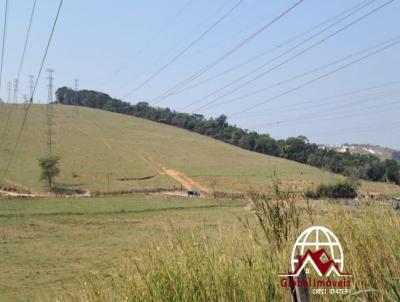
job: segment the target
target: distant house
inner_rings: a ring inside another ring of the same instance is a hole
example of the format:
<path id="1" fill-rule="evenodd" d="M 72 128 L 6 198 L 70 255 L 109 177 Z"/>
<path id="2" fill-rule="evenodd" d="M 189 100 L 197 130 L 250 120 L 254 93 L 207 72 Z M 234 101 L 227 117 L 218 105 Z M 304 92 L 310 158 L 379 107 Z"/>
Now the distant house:
<path id="1" fill-rule="evenodd" d="M 341 153 L 347 153 L 351 150 L 347 147 L 345 146 L 343 146 L 335 150 L 338 152 Z"/>

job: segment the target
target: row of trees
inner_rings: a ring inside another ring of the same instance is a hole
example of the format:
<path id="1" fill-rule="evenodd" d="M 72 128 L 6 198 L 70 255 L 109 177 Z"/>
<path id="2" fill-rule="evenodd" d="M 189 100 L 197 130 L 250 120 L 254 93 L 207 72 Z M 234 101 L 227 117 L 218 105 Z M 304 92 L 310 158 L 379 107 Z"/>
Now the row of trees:
<path id="1" fill-rule="evenodd" d="M 83 106 L 131 115 L 179 127 L 205 135 L 248 150 L 292 160 L 345 175 L 375 181 L 385 181 L 400 184 L 400 164 L 394 160 L 381 160 L 372 155 L 367 155 L 344 153 L 340 153 L 331 149 L 324 148 L 309 142 L 305 136 L 291 137 L 286 139 L 276 140 L 266 134 L 260 134 L 254 131 L 249 131 L 228 123 L 225 114 L 215 118 L 207 118 L 199 114 L 190 114 L 173 111 L 168 108 L 157 108 L 149 106 L 147 102 L 140 102 L 135 105 L 112 98 L 108 95 L 100 92 L 84 90 L 76 91 L 63 86 L 56 91 L 57 101 L 62 104 Z"/>

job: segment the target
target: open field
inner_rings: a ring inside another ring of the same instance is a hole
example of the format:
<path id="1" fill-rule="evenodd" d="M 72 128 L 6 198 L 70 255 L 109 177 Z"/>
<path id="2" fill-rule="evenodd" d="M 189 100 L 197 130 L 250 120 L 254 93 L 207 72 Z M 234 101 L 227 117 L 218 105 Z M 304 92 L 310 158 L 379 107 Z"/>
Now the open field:
<path id="1" fill-rule="evenodd" d="M 281 180 L 295 189 L 303 190 L 307 187 L 321 183 L 335 182 L 343 177 L 313 167 L 282 159 L 247 151 L 213 139 L 173 127 L 133 117 L 92 109 L 55 105 L 53 135 L 55 153 L 61 156 L 61 175 L 56 180 L 60 187 L 69 189 L 80 188 L 92 191 L 113 191 L 149 188 L 169 188 L 200 185 L 211 190 L 219 190 L 228 192 L 247 191 L 251 189 L 267 189 L 271 187 L 272 177 L 275 172 Z M 14 160 L 6 177 L 6 183 L 21 189 L 25 188 L 34 192 L 41 192 L 45 190 L 39 180 L 39 170 L 37 159 L 45 154 L 45 105 L 33 105 Z M 0 150 L 0 169 L 4 169 L 9 157 L 23 113 L 23 105 L 14 105 L 8 131 Z M 387 194 L 400 193 L 400 187 L 363 182 L 363 189 Z M 0 105 L 0 127 L 4 126 L 9 105 Z M 173 177 L 168 171 L 182 175 L 190 184 L 182 183 L 182 178 Z"/>
<path id="2" fill-rule="evenodd" d="M 270 267 L 259 258 L 275 249 L 274 245 L 262 245 L 262 249 L 248 236 L 249 232 L 237 218 L 249 217 L 252 228 L 257 226 L 247 200 L 241 200 L 178 197 L 160 194 L 126 196 L 63 198 L 0 198 L 0 262 L 5 264 L 0 273 L 0 301 L 53 300 L 67 294 L 76 293 L 80 282 L 90 272 L 99 272 L 89 282 L 81 297 L 83 301 L 122 300 L 120 295 L 132 297 L 132 301 L 141 301 L 143 297 L 137 296 L 129 290 L 146 294 L 148 289 L 154 294 L 153 300 L 160 300 L 160 293 L 167 292 L 165 288 L 143 288 L 140 280 L 132 287 L 124 287 L 126 280 L 117 279 L 120 291 L 109 285 L 110 278 L 125 259 L 141 259 L 146 276 L 157 276 L 172 288 L 188 280 L 187 287 L 175 289 L 185 293 L 181 301 L 193 294 L 185 291 L 201 286 L 185 274 L 193 261 L 198 261 L 203 269 L 212 269 L 205 263 L 214 263 L 217 269 L 203 272 L 204 276 L 192 275 L 200 279 L 212 276 L 221 283 L 215 287 L 208 284 L 207 289 L 221 291 L 224 300 L 231 300 L 230 286 L 225 279 L 217 279 L 225 275 L 248 283 L 236 284 L 245 297 L 248 301 L 273 294 L 284 299 L 287 293 L 276 287 L 275 274 L 287 265 L 290 244 L 277 254 L 276 266 Z M 141 119 L 98 110 L 54 105 L 54 152 L 61 156 L 61 174 L 56 180 L 58 187 L 66 189 L 81 189 L 99 193 L 161 188 L 170 190 L 196 188 L 204 193 L 223 192 L 273 191 L 274 178 L 278 179 L 281 187 L 301 191 L 321 183 L 333 183 L 343 179 L 341 176 L 295 162 L 247 151 L 188 131 Z M 379 292 L 372 298 L 392 297 L 390 286 L 395 285 L 400 272 L 398 255 L 391 255 L 400 249 L 399 240 L 383 241 L 378 237 L 393 238 L 397 236 L 399 227 L 398 215 L 387 206 L 349 207 L 314 200 L 314 222 L 331 227 L 344 241 L 346 253 L 350 255 L 350 268 L 367 281 L 357 284 L 355 289 L 374 288 Z M 33 105 L 14 160 L 3 184 L 36 194 L 46 194 L 43 185 L 39 180 L 38 158 L 45 154 L 45 106 Z M 9 157 L 23 113 L 20 105 L 13 108 L 8 131 L 0 146 L 0 169 L 4 168 Z M 360 191 L 389 195 L 400 194 L 400 186 L 362 181 Z M 358 260 L 366 256 L 359 251 L 370 249 L 371 244 L 386 251 L 381 255 L 374 254 L 373 262 L 369 268 Z M 259 270 L 246 276 L 241 260 L 253 254 Z M 192 258 L 186 254 L 183 260 L 189 262 L 183 269 L 175 259 L 186 248 L 200 258 Z M 9 106 L 0 105 L 0 128 L 3 124 Z M 368 271 L 389 276 L 381 276 L 378 283 L 369 275 Z M 377 268 L 389 260 L 391 266 L 380 271 Z M 131 278 L 142 278 L 133 267 Z M 176 280 L 169 279 L 169 270 L 176 274 Z M 91 289 L 103 296 L 91 297 Z M 131 273 L 131 267 L 128 272 L 122 269 L 121 276 Z M 181 234 L 190 238 L 179 242 Z M 351 242 L 357 242 L 356 250 L 352 250 Z M 311 224 L 304 216 L 304 227 Z M 209 248 L 217 253 L 208 254 Z M 351 235 L 345 231 L 353 228 Z M 77 297 L 65 297 L 74 301 Z M 161 261 L 165 266 L 155 265 Z M 220 257 L 230 260 L 225 263 Z M 304 201 L 298 204 L 304 208 Z"/>
<path id="3" fill-rule="evenodd" d="M 243 211 L 239 216 L 242 223 L 220 232 L 216 236 L 207 228 L 196 230 L 190 234 L 173 231 L 167 245 L 163 245 L 156 241 L 148 247 L 136 251 L 118 267 L 108 273 L 97 272 L 86 277 L 80 291 L 66 294 L 63 301 L 105 302 L 110 301 L 275 301 L 290 301 L 289 287 L 284 287 L 278 274 L 287 271 L 294 241 L 301 231 L 312 225 L 323 225 L 334 231 L 341 243 L 344 251 L 345 271 L 350 273 L 351 277 L 328 277 L 323 280 L 349 280 L 351 293 L 332 294 L 328 285 L 329 294 L 321 295 L 310 290 L 310 301 L 400 301 L 400 238 L 397 234 L 400 227 L 400 216 L 387 204 L 359 204 L 356 208 L 326 201 L 317 201 L 310 204 L 277 204 L 282 215 L 277 214 L 274 202 L 262 199 L 255 206 L 253 211 Z M 307 280 L 318 276 L 310 270 Z M 264 210 L 267 203 L 268 211 Z M 276 219 L 280 216 L 284 220 Z"/>
<path id="4" fill-rule="evenodd" d="M 118 266 L 123 259 L 148 244 L 152 240 L 162 242 L 167 239 L 165 235 L 171 229 L 171 225 L 184 229 L 200 229 L 204 227 L 215 232 L 219 227 L 223 228 L 235 222 L 235 217 L 243 211 L 243 203 L 227 201 L 221 202 L 213 200 L 195 199 L 163 196 L 139 197 L 130 197 L 63 199 L 0 199 L 0 261 L 3 265 L 0 274 L 0 301 L 24 301 L 29 298 L 40 297 L 51 301 L 62 293 L 63 288 L 71 289 L 77 286 L 79 278 L 90 271 L 105 270 Z"/>
<path id="5" fill-rule="evenodd" d="M 151 296 L 140 280 L 126 285 L 126 281 L 141 277 L 134 265 L 138 260 L 152 287 L 157 285 L 156 280 L 163 280 L 166 287 L 152 288 L 154 301 L 158 294 L 174 294 L 166 289 L 182 285 L 178 292 L 189 294 L 192 287 L 206 286 L 204 293 L 212 295 L 219 290 L 221 299 L 229 293 L 229 288 L 236 288 L 237 292 L 248 295 L 246 299 L 250 301 L 258 295 L 266 297 L 287 297 L 287 291 L 279 288 L 279 279 L 276 274 L 287 268 L 291 246 L 295 237 L 291 235 L 287 244 L 280 250 L 266 240 L 258 228 L 254 215 L 245 202 L 237 201 L 152 195 L 148 196 L 68 199 L 0 199 L 0 262 L 8 264 L 0 271 L 0 301 L 24 301 L 28 299 L 50 301 L 64 296 L 67 300 L 76 301 L 78 293 L 84 301 L 120 301 L 122 296 L 130 296 L 133 301 L 142 301 L 144 294 Z M 353 290 L 374 288 L 378 291 L 372 297 L 381 297 L 384 288 L 387 294 L 394 295 L 389 284 L 399 288 L 400 260 L 397 252 L 400 247 L 398 232 L 400 225 L 399 215 L 392 210 L 390 205 L 380 204 L 355 207 L 333 204 L 326 201 L 316 201 L 311 204 L 312 222 L 305 211 L 301 216 L 301 229 L 310 225 L 321 224 L 330 228 L 337 234 L 343 244 L 348 270 L 355 274 Z M 254 271 L 242 267 L 247 256 L 254 262 Z M 227 288 L 227 282 L 218 279 L 224 275 L 238 281 Z M 89 294 L 77 292 L 83 279 L 90 283 L 82 288 Z M 238 219 L 249 218 L 250 229 L 246 228 Z M 275 253 L 273 266 L 266 261 L 271 252 Z M 207 276 L 214 276 L 215 286 L 207 285 Z M 110 276 L 114 276 L 115 287 L 110 284 Z M 367 252 L 371 260 L 364 262 Z M 300 202 L 299 207 L 305 209 L 305 204 Z M 205 281 L 199 285 L 190 282 Z M 93 296 L 93 289 L 100 294 Z M 185 301 L 182 295 L 179 301 Z"/>

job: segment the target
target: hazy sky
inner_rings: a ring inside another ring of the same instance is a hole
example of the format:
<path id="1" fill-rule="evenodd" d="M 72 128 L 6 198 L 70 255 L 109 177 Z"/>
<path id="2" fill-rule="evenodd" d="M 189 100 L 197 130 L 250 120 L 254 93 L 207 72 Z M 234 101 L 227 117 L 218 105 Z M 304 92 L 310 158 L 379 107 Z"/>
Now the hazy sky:
<path id="1" fill-rule="evenodd" d="M 156 105 L 189 112 L 193 110 L 207 116 L 228 115 L 229 121 L 245 128 L 269 133 L 276 138 L 305 134 L 314 143 L 369 143 L 400 148 L 400 104 L 398 100 L 400 89 L 400 43 L 300 89 L 293 89 L 380 48 L 367 49 L 400 35 L 400 1 L 396 0 L 329 39 L 292 59 L 298 53 L 388 1 L 336 1 L 306 0 L 259 35 L 202 75 L 191 82 L 180 92 L 163 99 Z M 55 87 L 72 86 L 74 78 L 79 78 L 79 89 L 91 89 L 105 92 L 116 98 L 122 98 L 165 66 L 163 70 L 124 100 L 132 102 L 147 101 L 151 104 L 154 99 L 227 53 L 253 33 L 293 5 L 295 1 L 244 0 L 212 30 L 198 39 L 211 25 L 233 7 L 239 1 L 229 0 L 148 0 L 144 1 L 120 0 L 65 0 L 45 67 L 55 69 Z M 4 69 L 1 91 L 2 99 L 7 99 L 7 82 L 16 76 L 33 0 L 10 0 Z M 20 96 L 28 92 L 28 75 L 37 73 L 40 61 L 58 5 L 57 0 L 38 0 L 20 83 Z M 46 76 L 43 72 L 35 100 L 45 101 L 47 97 Z M 344 12 L 364 4 L 368 6 L 333 26 Z M 270 70 L 267 74 L 235 91 L 231 91 L 255 75 Z M 223 103 L 211 108 L 196 109 L 208 102 Z M 263 101 L 267 103 L 243 113 L 237 113 Z M 290 51 L 294 46 L 314 35 L 313 39 Z M 186 48 L 186 52 L 169 65 L 171 60 Z M 333 25 L 319 35 L 315 35 L 328 25 Z M 258 67 L 258 71 L 249 76 L 244 75 Z M 3 15 L 5 1 L 1 0 L 1 10 Z M 235 80 L 234 84 L 215 92 Z M 259 94 L 253 92 L 265 88 Z M 304 76 L 300 75 L 318 69 Z M 197 38 L 198 42 L 189 47 Z M 187 106 L 196 101 L 196 105 Z"/>

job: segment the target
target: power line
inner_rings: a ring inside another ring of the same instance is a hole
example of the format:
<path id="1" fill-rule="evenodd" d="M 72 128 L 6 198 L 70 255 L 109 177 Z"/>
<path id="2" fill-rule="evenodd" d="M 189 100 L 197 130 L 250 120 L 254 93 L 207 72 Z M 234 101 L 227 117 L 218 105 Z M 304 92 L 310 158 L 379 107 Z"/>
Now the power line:
<path id="1" fill-rule="evenodd" d="M 213 99 L 201 106 L 191 111 L 193 112 L 201 109 L 204 107 L 216 102 L 221 99 L 231 94 L 248 85 L 258 79 L 268 74 L 298 57 L 319 45 L 367 17 L 395 0 L 391 0 L 363 15 L 355 20 L 347 24 L 325 37 L 314 43 L 290 57 L 286 59 L 274 66 L 254 76 L 245 82 L 227 92 L 220 96 Z M 324 28 L 310 37 L 292 47 L 283 53 L 258 67 L 237 79 L 231 82 L 219 89 L 214 91 L 206 96 L 195 101 L 182 108 L 183 110 L 206 99 L 207 98 L 218 93 L 226 88 L 247 77 L 271 63 L 289 53 L 293 50 L 301 46 L 322 33 L 361 10 L 372 3 L 377 0 L 372 0 L 344 16 L 330 25 Z"/>
<path id="2" fill-rule="evenodd" d="M 107 80 L 103 81 L 100 85 L 102 86 L 106 85 L 118 74 L 124 69 L 128 66 L 129 61 L 135 61 L 143 52 L 145 50 L 151 45 L 151 43 L 155 41 L 169 26 L 175 22 L 175 20 L 179 18 L 179 17 L 187 8 L 193 1 L 194 0 L 189 0 L 168 20 L 166 24 L 165 24 L 148 40 L 145 43 L 134 55 L 134 59 L 130 58 L 124 62 L 121 66 L 112 73 Z"/>
<path id="3" fill-rule="evenodd" d="M 380 110 L 371 110 L 367 111 L 359 110 L 359 111 L 355 113 L 351 111 L 347 114 L 342 114 L 331 116 L 324 116 L 316 117 L 312 119 L 302 120 L 304 121 L 298 121 L 294 124 L 296 127 L 302 124 L 313 123 L 317 121 L 324 121 L 340 119 L 345 118 L 352 118 L 360 116 L 371 115 L 369 114 L 375 115 L 379 113 L 395 112 L 394 111 L 394 107 L 389 107 L 391 108 L 387 108 Z M 265 128 L 267 127 L 271 128 L 270 127 L 274 125 L 270 125 L 268 126 L 264 124 L 263 125 L 259 125 L 253 126 L 254 128 L 259 127 Z M 385 104 L 389 106 L 394 104 L 396 105 L 400 104 L 398 102 L 394 102 L 391 104 Z M 364 108 L 367 109 L 371 109 L 369 108 Z M 282 126 L 284 125 L 279 125 Z"/>
<path id="4" fill-rule="evenodd" d="M 374 45 L 343 57 L 334 61 L 312 69 L 303 73 L 294 76 L 287 79 L 276 82 L 270 85 L 250 92 L 245 94 L 222 102 L 214 103 L 208 106 L 204 105 L 197 108 L 198 110 L 203 109 L 208 109 L 213 108 L 240 100 L 253 96 L 266 91 L 272 88 L 281 86 L 287 83 L 309 75 L 324 69 L 328 67 L 332 66 L 356 56 L 369 51 L 383 45 L 387 44 L 392 41 L 393 41 L 399 38 L 397 37 Z"/>
<path id="5" fill-rule="evenodd" d="M 374 89 L 378 87 L 384 87 L 389 85 L 398 84 L 400 83 L 399 81 L 380 86 L 375 86 L 370 88 L 364 89 L 359 90 L 348 93 L 341 94 L 328 97 L 305 101 L 290 105 L 290 106 L 275 108 L 276 110 L 271 109 L 267 111 L 253 112 L 255 113 L 250 115 L 253 117 L 258 116 L 262 116 L 271 113 L 275 114 L 280 113 L 285 113 L 291 110 L 307 109 L 311 109 L 315 107 L 319 107 L 320 105 L 329 104 L 337 104 L 337 101 L 342 101 L 364 99 L 369 99 L 379 97 L 383 97 L 387 95 L 388 92 L 390 97 L 391 96 L 390 92 L 394 92 L 395 95 L 400 91 L 399 89 L 395 89 L 387 91 L 380 91 L 366 95 L 362 95 L 354 97 L 342 97 L 347 96 L 355 94 L 360 92 L 367 91 Z M 303 106 L 309 104 L 318 102 L 319 103 L 309 106 Z"/>
<path id="6" fill-rule="evenodd" d="M 365 2 L 369 1 L 365 1 L 361 2 L 354 6 L 341 12 L 334 16 L 318 24 L 313 26 L 305 31 L 304 31 L 299 34 L 295 35 L 288 39 L 275 46 L 264 51 L 259 54 L 248 59 L 238 64 L 228 68 L 199 82 L 192 85 L 188 87 L 184 87 L 174 94 L 183 92 L 194 88 L 216 79 L 251 63 L 269 54 L 275 50 L 280 49 L 285 46 L 310 33 L 326 24 L 330 23 L 335 20 L 342 16 L 346 12 L 354 10 Z"/>
<path id="7" fill-rule="evenodd" d="M 7 99 L 8 107 L 6 121 L 1 134 L 0 145 L 0 149 L 1 149 L 6 137 L 10 118 L 11 116 L 12 105 L 11 102 L 11 96 L 12 82 L 10 81 L 8 81 L 8 95 Z"/>
<path id="8" fill-rule="evenodd" d="M 360 127 L 353 128 L 337 129 L 325 131 L 321 131 L 308 134 L 307 135 L 317 136 L 322 135 L 326 136 L 331 135 L 336 135 L 337 133 L 344 134 L 355 133 L 359 133 L 375 131 L 389 130 L 396 129 L 400 127 L 400 122 L 394 122 L 390 123 L 386 123 L 377 125 Z"/>
<path id="9" fill-rule="evenodd" d="M 216 16 L 226 7 L 231 3 L 231 0 L 226 0 L 225 2 L 214 11 L 205 18 L 201 19 L 203 21 L 196 25 L 195 30 L 190 31 L 185 37 L 179 40 L 179 42 L 174 43 L 172 47 L 171 47 L 167 50 L 162 52 L 160 56 L 156 59 L 152 61 L 152 63 L 146 65 L 146 70 L 151 70 L 153 66 L 154 66 L 160 61 L 172 52 L 176 52 L 178 47 L 185 43 L 186 41 L 191 40 L 193 36 L 194 36 L 198 29 L 201 29 L 208 24 L 208 21 L 212 19 Z M 132 82 L 132 78 L 136 78 L 141 76 L 145 73 L 141 71 L 140 75 L 138 72 L 135 76 L 130 77 L 129 81 L 125 81 L 125 83 L 120 85 L 119 84 L 119 89 L 121 89 L 125 87 L 130 83 Z"/>
<path id="10" fill-rule="evenodd" d="M 21 73 L 24 60 L 28 41 L 30 33 L 34 12 L 36 5 L 36 0 L 34 0 L 34 1 L 31 13 L 28 27 L 25 39 L 22 55 L 21 57 L 16 79 L 14 83 L 14 94 L 13 98 L 15 103 L 17 102 L 17 99 L 18 85 Z M 3 131 L 2 138 L 3 141 L 5 137 L 5 135 L 6 131 L 7 133 L 10 118 L 12 113 L 12 106 L 9 106 L 6 121 Z M 11 101 L 11 83 L 9 83 L 9 104 Z M 2 66 L 1 66 L 0 71 L 0 90 L 1 88 L 1 74 Z M 5 25 L 3 26 L 6 26 L 6 16 L 5 19 Z M 6 11 L 7 9 L 7 0 L 6 2 Z M 3 38 L 4 39 L 5 34 L 4 33 Z M 1 61 L 1 65 L 4 64 Z M 4 41 L 3 40 L 3 45 L 4 45 Z M 3 58 L 0 60 L 3 61 Z"/>
<path id="11" fill-rule="evenodd" d="M 239 0 L 226 12 L 196 38 L 170 60 L 147 78 L 123 97 L 123 99 L 127 98 L 133 93 L 144 86 L 172 64 L 176 61 L 182 56 L 196 44 L 205 36 L 210 32 L 220 23 L 236 9 L 244 0 Z"/>
<path id="12" fill-rule="evenodd" d="M 5 43 L 6 39 L 7 25 L 8 7 L 8 0 L 5 1 L 4 21 L 3 26 L 2 45 L 0 68 L 0 88 L 1 90 L 2 78 L 3 69 L 4 61 Z"/>
<path id="13" fill-rule="evenodd" d="M 346 117 L 342 114 L 351 113 L 355 112 L 353 109 L 347 110 L 348 108 L 343 109 L 345 110 L 339 110 L 327 112 L 327 114 L 322 114 L 326 110 L 322 110 L 311 112 L 306 113 L 299 115 L 287 120 L 271 122 L 269 123 L 263 124 L 263 126 L 282 126 L 282 124 L 298 124 L 298 121 L 301 121 L 306 118 L 306 122 L 312 122 L 316 120 L 324 119 L 328 118 L 332 118 L 331 115 L 335 118 Z M 376 104 L 369 106 L 363 107 L 357 110 L 357 114 L 364 112 L 369 109 L 379 108 L 387 106 L 398 105 L 400 104 L 398 100 L 387 103 Z M 351 102 L 347 105 L 353 105 L 365 102 L 364 98 L 362 100 Z M 354 115 L 350 114 L 349 117 Z M 389 108 L 393 110 L 393 107 Z M 371 112 L 377 112 L 376 110 Z M 366 113 L 372 113 L 367 111 Z"/>
<path id="14" fill-rule="evenodd" d="M 25 112 L 20 129 L 19 130 L 16 141 L 14 145 L 9 159 L 7 163 L 6 167 L 3 171 L 2 175 L 1 180 L 3 180 L 9 169 L 12 161 L 15 155 L 16 150 L 22 134 L 27 118 L 32 102 L 34 94 L 36 90 L 41 73 L 46 59 L 51 42 L 60 13 L 62 7 L 63 1 L 64 0 L 60 0 L 55 19 L 54 19 L 51 31 L 42 59 L 40 66 L 33 89 L 32 94 L 30 97 L 29 103 Z"/>
<path id="15" fill-rule="evenodd" d="M 32 23 L 37 0 L 34 0 L 32 8 L 28 25 L 27 33 L 26 33 L 24 45 L 22 54 L 17 75 L 17 81 L 19 81 L 23 65 L 26 51 L 29 38 L 30 34 L 31 28 Z"/>
<path id="16" fill-rule="evenodd" d="M 319 80 L 329 76 L 339 71 L 351 66 L 372 56 L 378 53 L 395 46 L 400 43 L 400 39 L 394 42 L 370 53 L 362 57 L 350 62 L 335 69 L 310 80 L 293 88 L 283 92 L 275 96 L 263 101 L 250 106 L 240 111 L 230 115 L 229 117 L 233 117 L 243 113 L 247 112 L 252 109 L 254 109 L 264 104 L 272 101 L 290 93 L 304 87 L 309 85 Z"/>
<path id="17" fill-rule="evenodd" d="M 182 81 L 176 85 L 168 91 L 164 93 L 155 99 L 156 101 L 152 104 L 157 104 L 180 89 L 199 77 L 218 64 L 230 56 L 234 53 L 252 40 L 276 22 L 282 18 L 292 10 L 302 3 L 305 0 L 300 0 L 280 14 L 276 17 L 269 21 L 245 39 L 236 45 L 231 49 L 215 60 L 207 65 L 191 76 L 183 81 Z"/>

